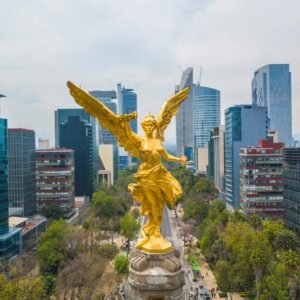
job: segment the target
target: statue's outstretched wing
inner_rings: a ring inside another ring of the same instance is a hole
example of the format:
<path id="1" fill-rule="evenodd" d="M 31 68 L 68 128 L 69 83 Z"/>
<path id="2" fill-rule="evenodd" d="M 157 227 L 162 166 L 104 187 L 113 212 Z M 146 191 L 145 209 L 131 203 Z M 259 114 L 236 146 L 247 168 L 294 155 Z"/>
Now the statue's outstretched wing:
<path id="1" fill-rule="evenodd" d="M 91 95 L 75 85 L 72 82 L 68 81 L 67 84 L 70 90 L 70 93 L 78 104 L 83 107 L 86 112 L 97 119 L 103 128 L 107 129 L 118 139 L 119 145 L 129 152 L 131 156 L 139 157 L 139 146 L 142 140 L 142 138 L 130 130 L 129 121 L 137 117 L 137 113 L 132 113 L 131 115 L 127 115 L 121 116 L 117 115 L 113 112 L 106 106 L 97 99 L 92 96 Z"/>
<path id="2" fill-rule="evenodd" d="M 191 88 L 187 87 L 167 100 L 163 105 L 160 112 L 157 120 L 158 124 L 158 127 L 155 133 L 156 134 L 156 138 L 158 138 L 163 141 L 164 141 L 164 131 L 167 127 L 171 121 L 172 117 L 176 115 L 182 102 L 187 98 Z"/>

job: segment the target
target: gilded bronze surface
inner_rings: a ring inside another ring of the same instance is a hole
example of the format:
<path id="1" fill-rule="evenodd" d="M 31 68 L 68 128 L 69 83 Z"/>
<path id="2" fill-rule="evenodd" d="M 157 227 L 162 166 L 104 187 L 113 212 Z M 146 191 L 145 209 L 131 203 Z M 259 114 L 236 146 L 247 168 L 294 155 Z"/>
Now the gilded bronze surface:
<path id="1" fill-rule="evenodd" d="M 86 112 L 98 119 L 102 127 L 106 128 L 117 138 L 119 145 L 123 147 L 132 156 L 140 159 L 141 163 L 135 176 L 136 182 L 129 184 L 128 189 L 135 200 L 141 203 L 141 214 L 148 217 L 146 224 L 142 227 L 142 239 L 140 239 L 136 247 L 141 250 L 150 253 L 164 253 L 172 250 L 172 244 L 164 239 L 160 231 L 160 227 L 162 220 L 163 209 L 168 202 L 172 208 L 174 206 L 177 199 L 183 193 L 179 183 L 168 171 L 162 163 L 161 158 L 171 162 L 180 162 L 182 166 L 186 166 L 186 157 L 178 158 L 167 153 L 163 145 L 164 137 L 164 132 L 173 117 L 179 109 L 180 105 L 188 96 L 190 89 L 189 87 L 181 91 L 173 96 L 165 102 L 156 121 L 154 116 L 150 114 L 145 117 L 141 123 L 142 127 L 145 132 L 145 137 L 136 134 L 131 130 L 129 122 L 138 117 L 136 112 L 125 115 L 117 115 L 111 111 L 103 104 L 95 98 L 69 81 L 67 84 L 71 94 L 79 105 L 83 107 Z"/>

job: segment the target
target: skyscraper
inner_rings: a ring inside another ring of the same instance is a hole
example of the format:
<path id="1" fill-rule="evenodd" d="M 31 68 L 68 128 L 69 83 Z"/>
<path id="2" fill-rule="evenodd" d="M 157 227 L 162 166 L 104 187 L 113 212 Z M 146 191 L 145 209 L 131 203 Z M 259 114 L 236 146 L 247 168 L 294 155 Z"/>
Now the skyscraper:
<path id="1" fill-rule="evenodd" d="M 209 140 L 210 133 L 211 129 L 220 126 L 220 91 L 215 89 L 198 85 L 193 85 L 194 111 L 194 148 L 202 147 L 206 147 Z"/>
<path id="2" fill-rule="evenodd" d="M 0 260 L 5 261 L 14 256 L 20 253 L 21 247 L 21 228 L 9 228 L 8 223 L 9 206 L 8 195 L 8 168 L 7 145 L 7 120 L 0 118 Z"/>
<path id="3" fill-rule="evenodd" d="M 110 109 L 112 112 L 117 113 L 117 104 L 112 100 L 116 99 L 116 92 L 114 91 L 100 91 L 96 90 L 94 91 L 89 91 L 89 94 L 96 98 Z M 116 138 L 106 129 L 101 127 L 100 123 L 99 125 L 99 143 L 102 144 L 117 144 Z"/>
<path id="4" fill-rule="evenodd" d="M 179 87 L 179 91 L 191 85 L 192 89 L 187 99 L 182 103 L 179 111 L 176 117 L 176 127 L 177 149 L 178 155 L 182 155 L 186 153 L 185 149 L 190 149 L 192 146 L 192 151 L 196 165 L 197 165 L 197 148 L 202 148 L 206 147 L 209 140 L 210 131 L 211 129 L 220 125 L 220 91 L 209 87 L 204 87 L 199 84 L 193 84 L 193 68 L 188 68 L 183 73 L 181 83 Z"/>
<path id="5" fill-rule="evenodd" d="M 227 109 L 225 112 L 225 196 L 226 202 L 234 208 L 239 208 L 240 198 L 240 162 L 239 155 L 241 147 L 253 146 L 257 145 L 259 140 L 267 138 L 268 130 L 267 107 L 259 107 L 251 105 L 237 105 Z"/>
<path id="6" fill-rule="evenodd" d="M 8 210 L 9 212 L 8 205 L 8 171 L 7 148 L 7 120 L 5 119 L 0 118 L 0 235 L 5 233 L 8 232 Z"/>
<path id="7" fill-rule="evenodd" d="M 81 196 L 85 195 L 91 197 L 93 192 L 93 134 L 92 125 L 78 116 L 69 116 L 66 122 L 60 125 L 60 139 L 59 143 L 62 148 L 72 149 L 76 152 L 74 154 L 75 174 L 75 196 Z"/>
<path id="8" fill-rule="evenodd" d="M 209 149 L 208 154 L 209 152 L 209 166 L 208 170 L 210 179 L 214 182 L 215 186 L 219 191 L 220 193 L 224 194 L 224 126 L 219 126 L 221 127 L 216 127 L 212 129 L 210 134 Z"/>
<path id="9" fill-rule="evenodd" d="M 268 110 L 268 116 L 270 123 L 270 130 L 275 130 L 278 132 L 279 142 L 283 142 L 287 147 L 292 146 L 292 127 L 291 80 L 291 73 L 289 70 L 289 64 L 269 64 L 255 71 L 252 83 L 252 104 L 259 106 L 266 106 Z"/>
<path id="10" fill-rule="evenodd" d="M 13 216 L 18 216 L 22 217 L 35 215 L 36 211 L 36 185 L 35 162 L 35 131 L 21 128 L 15 128 L 13 129 L 8 129 L 8 165 L 9 175 L 8 179 L 9 195 L 9 214 Z"/>
<path id="11" fill-rule="evenodd" d="M 133 112 L 137 111 L 137 95 L 134 91 L 133 89 L 128 89 L 124 87 L 122 87 L 120 83 L 117 85 L 118 103 L 118 113 L 121 114 L 129 114 Z M 130 125 L 133 132 L 137 133 L 137 119 L 130 121 Z"/>
<path id="12" fill-rule="evenodd" d="M 78 116 L 83 120 L 87 121 L 92 127 L 92 137 L 93 153 L 92 151 L 93 159 L 93 166 L 92 166 L 94 174 L 93 175 L 96 181 L 97 172 L 99 164 L 98 148 L 99 142 L 98 121 L 93 117 L 86 113 L 83 109 L 79 108 L 77 109 L 58 109 L 55 113 L 55 147 L 62 147 L 62 145 L 60 145 L 60 125 L 66 122 L 67 122 L 69 116 Z"/>
<path id="13" fill-rule="evenodd" d="M 284 148 L 283 151 L 283 194 L 284 216 L 284 224 L 289 228 L 296 232 L 299 236 L 300 234 L 300 178 L 300 148 Z"/>
<path id="14" fill-rule="evenodd" d="M 177 155 L 179 156 L 183 155 L 185 151 L 183 150 L 187 147 L 193 147 L 194 143 L 194 139 L 193 124 L 194 120 L 193 115 L 194 115 L 193 106 L 193 90 L 192 88 L 186 100 L 182 103 L 178 112 L 176 116 L 176 133 Z M 177 89 L 177 92 L 189 86 L 193 86 L 193 68 L 188 67 L 182 74 L 181 82 Z M 191 157 L 193 157 L 194 153 L 191 153 Z"/>

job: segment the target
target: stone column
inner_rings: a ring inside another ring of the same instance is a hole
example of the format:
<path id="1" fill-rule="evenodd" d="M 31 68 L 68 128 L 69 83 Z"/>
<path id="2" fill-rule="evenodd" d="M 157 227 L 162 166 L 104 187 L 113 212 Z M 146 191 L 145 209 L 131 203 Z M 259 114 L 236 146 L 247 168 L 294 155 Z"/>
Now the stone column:
<path id="1" fill-rule="evenodd" d="M 128 283 L 129 281 L 130 293 L 130 300 L 180 300 L 184 299 L 183 295 L 184 275 L 181 262 L 179 258 L 180 256 L 179 252 L 176 250 L 161 254 L 150 254 L 137 250 L 135 255 L 132 259 L 130 265 Z"/>

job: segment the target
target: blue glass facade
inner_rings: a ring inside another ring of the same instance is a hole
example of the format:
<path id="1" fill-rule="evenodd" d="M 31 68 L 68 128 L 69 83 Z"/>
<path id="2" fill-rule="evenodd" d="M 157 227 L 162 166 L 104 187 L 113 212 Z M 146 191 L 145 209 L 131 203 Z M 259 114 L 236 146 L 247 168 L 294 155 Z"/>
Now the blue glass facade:
<path id="1" fill-rule="evenodd" d="M 129 159 L 128 155 L 120 155 L 118 159 L 118 167 L 120 171 L 123 170 L 127 170 L 129 167 Z"/>
<path id="2" fill-rule="evenodd" d="M 78 116 L 83 120 L 87 121 L 92 127 L 92 134 L 93 154 L 92 152 L 93 158 L 93 167 L 94 175 L 93 175 L 96 179 L 96 176 L 99 165 L 98 147 L 99 143 L 99 136 L 98 121 L 93 117 L 88 114 L 82 109 L 58 109 L 55 113 L 55 146 L 57 147 L 61 147 L 60 142 L 59 144 L 60 138 L 60 128 L 61 124 L 67 122 L 69 116 Z"/>
<path id="3" fill-rule="evenodd" d="M 0 260 L 5 261 L 6 261 L 15 256 L 20 254 L 22 246 L 21 244 L 22 239 L 21 234 L 22 229 L 20 228 L 10 228 L 8 232 L 6 234 L 0 235 Z"/>
<path id="4" fill-rule="evenodd" d="M 8 131 L 8 163 L 9 175 L 8 179 L 9 197 L 9 215 L 14 216 L 27 217 L 36 214 L 37 203 L 36 202 L 36 194 L 35 149 L 35 131 L 21 128 L 10 129 Z"/>
<path id="5" fill-rule="evenodd" d="M 81 196 L 85 195 L 91 197 L 93 192 L 93 151 L 92 126 L 87 121 L 83 120 L 78 116 L 69 116 L 67 121 L 60 126 L 60 140 L 59 144 L 64 148 L 74 150 L 75 180 L 75 196 Z"/>
<path id="6" fill-rule="evenodd" d="M 118 103 L 119 107 L 118 108 L 119 114 L 129 114 L 137 111 L 137 95 L 134 91 L 133 89 L 128 89 L 124 87 L 120 86 L 122 85 L 120 84 L 117 85 L 118 93 Z M 136 134 L 137 132 L 137 120 L 132 120 L 130 123 L 131 128 Z"/>
<path id="7" fill-rule="evenodd" d="M 7 119 L 0 119 L 0 235 L 8 232 L 8 177 L 8 170 L 7 147 Z"/>
<path id="8" fill-rule="evenodd" d="M 181 90 L 189 86 L 193 87 L 187 98 L 181 105 L 179 111 L 176 116 L 176 132 L 177 154 L 179 156 L 184 154 L 184 149 L 192 147 L 192 158 L 197 164 L 197 153 L 196 149 L 201 147 L 202 148 L 206 147 L 209 140 L 210 131 L 211 129 L 220 125 L 220 91 L 209 87 L 205 87 L 198 84 L 193 84 L 193 68 L 187 68 L 182 74 L 182 78 L 178 90 Z"/>
<path id="9" fill-rule="evenodd" d="M 116 99 L 116 92 L 114 91 L 90 91 L 89 93 L 94 97 L 96 98 L 105 105 L 112 111 L 117 114 L 117 104 L 112 100 Z M 99 143 L 102 144 L 117 144 L 116 138 L 106 129 L 101 127 L 100 123 L 99 125 Z"/>
<path id="10" fill-rule="evenodd" d="M 279 141 L 284 143 L 288 147 L 292 147 L 292 126 L 291 95 L 291 74 L 288 64 L 269 64 L 257 70 L 254 74 L 252 82 L 252 104 L 259 106 L 266 106 L 268 110 L 268 115 L 270 123 L 270 130 L 276 130 L 278 133 Z"/>
<path id="11" fill-rule="evenodd" d="M 209 140 L 210 134 L 211 129 L 220 125 L 220 91 L 215 89 L 198 85 L 193 85 L 194 111 L 194 149 L 201 147 L 206 147 Z"/>
<path id="12" fill-rule="evenodd" d="M 0 118 L 0 261 L 7 261 L 12 257 L 19 254 L 21 249 L 21 228 L 13 229 L 8 228 L 8 210 L 9 212 L 8 203 L 8 168 L 7 145 L 7 120 Z"/>
<path id="13" fill-rule="evenodd" d="M 259 139 L 267 139 L 268 129 L 267 107 L 260 107 L 249 105 L 238 105 L 228 108 L 225 112 L 225 190 L 225 196 L 226 202 L 234 208 L 238 208 L 240 201 L 240 162 L 239 155 L 241 147 L 253 146 L 257 146 Z"/>
<path id="14" fill-rule="evenodd" d="M 283 150 L 283 194 L 284 216 L 284 225 L 296 232 L 300 237 L 300 148 L 287 148 Z"/>

